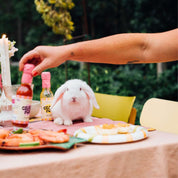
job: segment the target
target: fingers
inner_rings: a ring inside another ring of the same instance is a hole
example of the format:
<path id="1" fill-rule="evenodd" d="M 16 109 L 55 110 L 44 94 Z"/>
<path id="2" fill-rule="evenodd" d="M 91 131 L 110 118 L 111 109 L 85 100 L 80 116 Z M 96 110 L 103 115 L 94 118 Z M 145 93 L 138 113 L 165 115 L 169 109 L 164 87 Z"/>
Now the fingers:
<path id="1" fill-rule="evenodd" d="M 55 60 L 57 59 L 55 51 L 56 48 L 54 47 L 39 46 L 25 54 L 21 59 L 19 63 L 19 70 L 22 71 L 23 71 L 24 65 L 27 63 L 31 63 L 35 65 L 35 67 L 32 72 L 32 75 L 35 76 L 40 75 L 42 71 L 46 70 L 46 69 L 55 67 L 60 64 Z"/>
<path id="2" fill-rule="evenodd" d="M 33 70 L 32 73 L 33 77 L 34 77 L 41 74 L 44 70 L 49 68 L 48 64 L 45 62 L 49 60 L 44 60 L 36 66 Z"/>
<path id="3" fill-rule="evenodd" d="M 23 71 L 24 65 L 27 63 L 32 63 L 36 65 L 39 63 L 40 57 L 39 53 L 35 50 L 32 50 L 30 51 L 24 55 L 21 59 L 19 63 L 19 70 L 22 71 Z"/>

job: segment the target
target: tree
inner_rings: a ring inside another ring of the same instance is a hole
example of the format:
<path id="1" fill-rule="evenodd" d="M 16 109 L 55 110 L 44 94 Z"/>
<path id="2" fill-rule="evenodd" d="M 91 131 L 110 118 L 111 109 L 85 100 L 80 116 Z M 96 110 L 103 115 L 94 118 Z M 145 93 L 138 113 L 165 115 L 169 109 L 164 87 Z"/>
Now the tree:
<path id="1" fill-rule="evenodd" d="M 67 40 L 73 39 L 72 38 L 71 34 L 74 29 L 73 23 L 71 20 L 71 16 L 68 10 L 72 9 L 74 7 L 74 3 L 70 0 L 35 0 L 36 8 L 38 12 L 42 14 L 42 17 L 46 25 L 50 26 L 55 34 L 57 34 L 64 35 Z"/>

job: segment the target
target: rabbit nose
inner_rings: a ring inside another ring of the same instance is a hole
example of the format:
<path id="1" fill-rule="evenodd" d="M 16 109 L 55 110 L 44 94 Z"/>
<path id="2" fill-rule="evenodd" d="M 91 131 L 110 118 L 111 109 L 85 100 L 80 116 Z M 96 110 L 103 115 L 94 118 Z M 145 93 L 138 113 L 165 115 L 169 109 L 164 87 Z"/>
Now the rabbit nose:
<path id="1" fill-rule="evenodd" d="M 76 97 L 72 97 L 72 102 L 76 102 Z"/>

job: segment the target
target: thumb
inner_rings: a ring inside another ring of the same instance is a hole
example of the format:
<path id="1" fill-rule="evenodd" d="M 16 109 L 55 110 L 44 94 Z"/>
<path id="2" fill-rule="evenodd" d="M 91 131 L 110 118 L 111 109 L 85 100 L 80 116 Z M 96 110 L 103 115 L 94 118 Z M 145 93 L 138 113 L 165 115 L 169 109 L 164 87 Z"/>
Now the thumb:
<path id="1" fill-rule="evenodd" d="M 44 70 L 48 68 L 46 64 L 43 62 L 39 64 L 34 68 L 32 72 L 32 76 L 34 77 L 41 74 Z"/>

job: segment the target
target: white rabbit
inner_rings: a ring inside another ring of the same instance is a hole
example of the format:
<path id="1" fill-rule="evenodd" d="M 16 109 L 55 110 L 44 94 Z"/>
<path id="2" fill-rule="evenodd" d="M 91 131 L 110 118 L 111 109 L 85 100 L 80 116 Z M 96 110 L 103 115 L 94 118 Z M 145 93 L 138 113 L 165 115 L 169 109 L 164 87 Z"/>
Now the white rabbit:
<path id="1" fill-rule="evenodd" d="M 71 125 L 72 123 L 73 125 L 72 120 L 80 119 L 83 119 L 84 122 L 92 122 L 91 116 L 93 108 L 93 106 L 98 109 L 99 107 L 98 105 L 93 91 L 86 82 L 83 81 L 78 79 L 67 80 L 61 87 L 59 87 L 55 93 L 52 105 L 51 106 L 51 111 L 54 118 L 54 123 L 62 125 L 62 124 L 67 125 Z"/>

